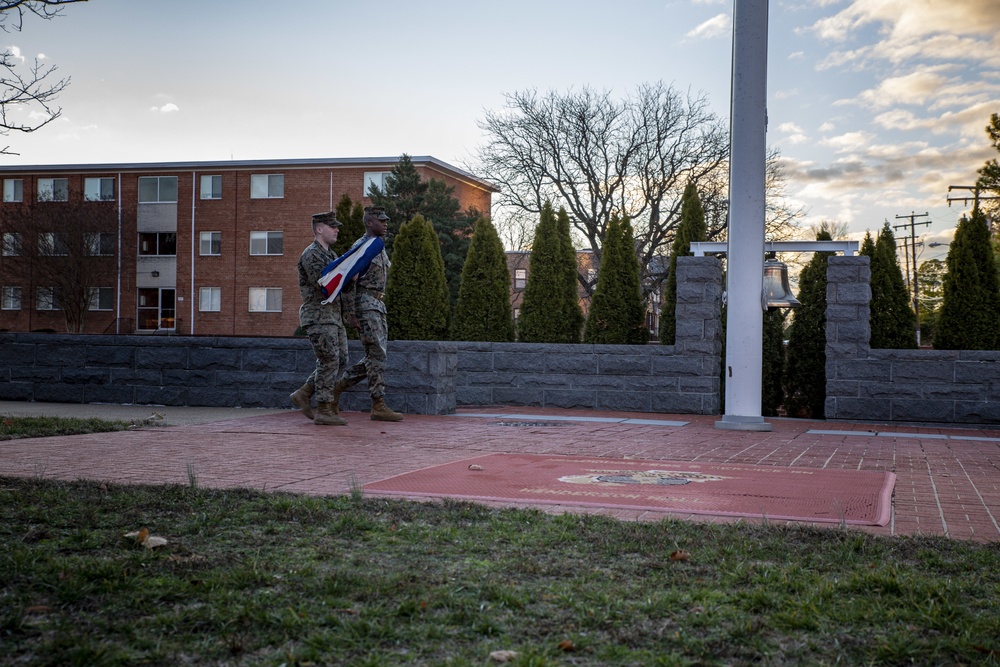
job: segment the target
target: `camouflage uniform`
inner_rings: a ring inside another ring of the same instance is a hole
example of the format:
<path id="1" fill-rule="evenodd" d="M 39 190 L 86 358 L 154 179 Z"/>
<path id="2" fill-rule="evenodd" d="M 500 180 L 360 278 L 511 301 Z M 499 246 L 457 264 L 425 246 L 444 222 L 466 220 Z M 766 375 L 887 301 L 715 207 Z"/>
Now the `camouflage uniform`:
<path id="1" fill-rule="evenodd" d="M 384 296 L 390 263 L 388 256 L 384 250 L 373 259 L 366 273 L 355 280 L 342 294 L 345 314 L 355 313 L 361 325 L 360 336 L 366 356 L 348 369 L 342 379 L 342 385 L 346 390 L 367 377 L 370 395 L 373 400 L 384 397 L 385 392 L 384 373 L 386 368 L 387 346 L 387 320 Z M 357 241 L 355 245 L 366 242 L 371 237 L 367 234 Z"/>
<path id="2" fill-rule="evenodd" d="M 332 250 L 324 249 L 320 243 L 315 241 L 303 251 L 298 262 L 299 288 L 303 303 L 299 311 L 299 322 L 309 339 L 316 357 L 316 367 L 306 383 L 314 385 L 318 403 L 327 403 L 333 400 L 335 384 L 346 368 L 348 356 L 347 336 L 343 321 L 342 302 L 340 296 L 330 304 L 322 304 L 324 296 L 318 282 L 323 270 L 336 256 Z"/>

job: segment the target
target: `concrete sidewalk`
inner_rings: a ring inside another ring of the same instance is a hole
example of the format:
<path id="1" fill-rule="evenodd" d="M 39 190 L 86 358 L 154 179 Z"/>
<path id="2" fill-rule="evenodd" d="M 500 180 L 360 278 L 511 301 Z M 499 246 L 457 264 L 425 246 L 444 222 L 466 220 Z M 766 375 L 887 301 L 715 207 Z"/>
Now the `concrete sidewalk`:
<path id="1" fill-rule="evenodd" d="M 87 479 L 124 483 L 188 483 L 191 474 L 201 486 L 223 488 L 243 487 L 320 495 L 347 494 L 353 487 L 422 468 L 491 453 L 513 452 L 745 464 L 749 465 L 891 471 L 897 475 L 890 524 L 857 529 L 881 535 L 939 535 L 986 542 L 1000 541 L 1000 428 L 958 428 L 771 419 L 771 433 L 715 430 L 713 416 L 647 414 L 486 406 L 447 416 L 409 415 L 400 423 L 373 422 L 366 413 L 344 412 L 348 426 L 318 427 L 294 410 L 271 410 L 51 404 L 0 402 L 0 415 L 54 414 L 144 421 L 156 412 L 164 416 L 131 431 L 0 442 L 0 476 L 37 476 L 64 480 Z M 596 512 L 628 520 L 656 520 L 665 512 L 546 505 L 545 511 Z M 697 521 L 735 521 L 730 517 L 674 515 Z"/>

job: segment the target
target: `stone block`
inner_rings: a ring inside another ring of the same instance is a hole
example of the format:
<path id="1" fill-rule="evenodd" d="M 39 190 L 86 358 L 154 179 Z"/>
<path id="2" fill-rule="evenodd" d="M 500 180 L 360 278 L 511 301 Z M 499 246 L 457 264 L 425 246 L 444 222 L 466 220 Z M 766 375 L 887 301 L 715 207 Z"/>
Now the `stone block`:
<path id="1" fill-rule="evenodd" d="M 135 364 L 137 369 L 182 369 L 188 367 L 188 357 L 189 349 L 182 347 L 138 347 L 135 351 Z"/>
<path id="2" fill-rule="evenodd" d="M 149 369 L 145 370 L 125 369 L 112 368 L 110 371 L 110 383 L 115 384 L 140 385 L 158 385 L 162 384 L 161 375 L 160 371 Z"/>
<path id="3" fill-rule="evenodd" d="M 32 384 L 29 382 L 16 382 L 6 381 L 0 383 L 0 400 L 15 401 L 27 401 L 32 399 Z"/>
<path id="4" fill-rule="evenodd" d="M 34 384 L 32 388 L 32 396 L 33 400 L 43 402 L 85 403 L 85 385 L 73 385 L 49 383 L 42 383 L 40 384 Z"/>
<path id="5" fill-rule="evenodd" d="M 65 343 L 59 344 L 38 344 L 35 348 L 35 366 L 55 366 L 61 368 L 84 368 L 85 357 L 82 353 L 80 345 L 69 344 Z"/>
<path id="6" fill-rule="evenodd" d="M 88 367 L 100 367 L 131 368 L 135 361 L 134 348 L 126 346 L 102 345 L 98 346 L 90 345 L 81 345 L 84 357 L 84 365 Z"/>
<path id="7" fill-rule="evenodd" d="M 76 385 L 76 384 L 93 385 L 105 385 L 110 383 L 111 375 L 109 369 L 86 369 L 69 368 L 62 371 L 60 381 L 65 384 Z"/>
<path id="8" fill-rule="evenodd" d="M 869 381 L 860 383 L 858 390 L 858 395 L 863 398 L 879 399 L 906 398 L 918 399 L 923 397 L 922 385 L 918 383 L 878 382 Z"/>
<path id="9" fill-rule="evenodd" d="M 548 355 L 544 358 L 545 370 L 552 373 L 583 376 L 593 376 L 599 374 L 599 360 L 602 356 L 590 353 L 567 351 L 562 353 Z M 579 346 L 567 346 L 575 348 Z"/>
<path id="10" fill-rule="evenodd" d="M 217 407 L 242 406 L 241 392 L 237 389 L 221 389 L 214 387 L 192 387 L 187 394 L 188 404 L 196 406 Z M 283 402 L 278 405 L 270 405 L 264 407 L 280 407 L 291 406 L 288 400 L 288 393 L 282 392 Z"/>
<path id="11" fill-rule="evenodd" d="M 144 386 L 140 387 L 136 387 L 135 398 L 135 403 L 143 405 L 152 405 L 181 406 L 188 405 L 187 400 L 187 390 L 183 387 L 174 386 L 170 387 L 164 386 Z"/>
<path id="12" fill-rule="evenodd" d="M 913 362 L 903 361 L 892 362 L 892 374 L 891 378 L 894 383 L 950 382 L 954 380 L 954 374 L 955 364 L 949 361 L 917 361 Z"/>
<path id="13" fill-rule="evenodd" d="M 890 400 L 892 413 L 891 420 L 900 421 L 943 422 L 951 422 L 954 418 L 954 401 L 938 400 L 919 400 L 900 398 Z"/>
<path id="14" fill-rule="evenodd" d="M 458 405 L 492 405 L 494 402 L 491 386 L 476 387 L 464 385 L 459 385 L 456 389 L 456 401 Z"/>
<path id="15" fill-rule="evenodd" d="M 189 352 L 188 364 L 190 369 L 207 371 L 216 370 L 241 370 L 242 355 L 240 350 L 231 348 L 194 347 Z"/>
<path id="16" fill-rule="evenodd" d="M 248 349 L 242 351 L 241 369 L 245 371 L 267 372 L 272 371 L 292 370 L 296 368 L 296 355 L 294 350 L 284 349 L 265 349 Z"/>
<path id="17" fill-rule="evenodd" d="M 692 355 L 662 355 L 653 359 L 651 373 L 657 377 L 671 377 L 700 376 L 705 374 L 704 360 L 698 356 Z"/>
<path id="18" fill-rule="evenodd" d="M 165 369 L 161 375 L 162 386 L 202 387 L 211 387 L 216 386 L 216 374 L 210 371 L 171 369 Z"/>
<path id="19" fill-rule="evenodd" d="M 830 380 L 828 379 L 826 383 L 826 395 L 829 397 L 859 397 L 859 382 L 855 380 Z"/>
<path id="20" fill-rule="evenodd" d="M 5 367 L 16 365 L 34 365 L 34 361 L 36 345 L 12 342 L 14 338 L 8 334 L 0 334 L 0 366 Z"/>
<path id="21" fill-rule="evenodd" d="M 121 404 L 127 405 L 135 403 L 135 387 L 128 385 L 105 385 L 101 386 L 87 386 L 84 390 L 84 403 Z"/>
<path id="22" fill-rule="evenodd" d="M 826 413 L 826 419 L 887 421 L 892 419 L 892 410 L 890 401 L 882 399 L 835 397 L 835 411 L 832 415 L 829 409 Z M 830 404 L 830 398 L 826 403 L 827 410 Z"/>
<path id="23" fill-rule="evenodd" d="M 721 380 L 718 376 L 708 376 L 706 377 L 681 377 L 676 380 L 677 390 L 681 393 L 710 394 L 719 392 Z"/>
<path id="24" fill-rule="evenodd" d="M 544 392 L 544 402 L 540 404 L 548 407 L 593 409 L 599 407 L 599 397 L 614 394 L 618 394 L 620 392 L 600 392 L 589 390 L 549 389 Z"/>
<path id="25" fill-rule="evenodd" d="M 635 354 L 631 355 L 619 354 L 598 354 L 598 374 L 630 375 L 643 375 L 648 376 L 651 372 L 651 354 Z"/>
<path id="26" fill-rule="evenodd" d="M 53 367 L 23 366 L 14 366 L 9 369 L 9 376 L 11 381 L 16 382 L 47 383 L 55 383 L 60 381 L 61 374 L 60 369 Z"/>
<path id="27" fill-rule="evenodd" d="M 545 390 L 541 388 L 518 388 L 495 386 L 493 389 L 493 397 L 497 404 L 505 405 L 527 405 L 540 406 L 544 405 L 544 400 Z"/>
<path id="28" fill-rule="evenodd" d="M 496 352 L 494 355 L 494 368 L 499 371 L 512 371 L 529 372 L 544 368 L 545 358 L 544 354 L 537 352 L 526 352 L 522 353 L 504 352 Z"/>
<path id="29" fill-rule="evenodd" d="M 954 405 L 955 415 L 955 421 L 965 423 L 994 424 L 1000 423 L 1000 401 L 994 400 L 992 401 L 956 401 Z"/>
<path id="30" fill-rule="evenodd" d="M 459 371 L 490 371 L 494 370 L 493 361 L 494 356 L 492 351 L 482 351 L 463 349 L 458 353 L 458 364 L 457 366 Z"/>
<path id="31" fill-rule="evenodd" d="M 984 402 L 988 397 L 988 383 L 968 383 L 964 384 L 954 383 L 924 383 L 922 387 L 922 398 L 933 400 Z"/>
<path id="32" fill-rule="evenodd" d="M 609 392 L 598 394 L 596 408 L 604 410 L 636 412 L 650 412 L 652 404 L 652 394 L 648 392 Z"/>
<path id="33" fill-rule="evenodd" d="M 656 413 L 675 414 L 716 414 L 719 406 L 715 406 L 713 412 L 704 412 L 705 409 L 711 409 L 711 406 L 703 406 L 701 395 L 661 392 L 652 395 L 649 410 Z"/>
<path id="34" fill-rule="evenodd" d="M 964 360 L 955 363 L 954 368 L 954 380 L 958 383 L 983 383 L 1000 382 L 1000 363 L 989 361 L 968 361 Z"/>

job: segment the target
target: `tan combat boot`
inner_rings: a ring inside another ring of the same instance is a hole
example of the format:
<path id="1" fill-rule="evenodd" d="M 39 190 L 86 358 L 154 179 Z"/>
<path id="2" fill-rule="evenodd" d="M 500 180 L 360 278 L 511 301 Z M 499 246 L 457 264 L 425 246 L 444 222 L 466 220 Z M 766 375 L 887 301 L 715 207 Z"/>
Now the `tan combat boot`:
<path id="1" fill-rule="evenodd" d="M 334 413 L 331 403 L 319 403 L 314 420 L 314 423 L 318 425 L 346 425 L 348 422 Z"/>
<path id="2" fill-rule="evenodd" d="M 405 416 L 392 410 L 386 405 L 383 397 L 373 399 L 372 403 L 371 420 L 394 422 L 402 421 Z"/>
<path id="3" fill-rule="evenodd" d="M 347 388 L 343 380 L 339 380 L 335 383 L 333 396 L 332 407 L 335 414 L 339 415 L 339 401 L 342 394 L 345 390 Z"/>
<path id="4" fill-rule="evenodd" d="M 289 397 L 294 406 L 298 408 L 307 418 L 314 419 L 315 415 L 314 411 L 311 405 L 311 398 L 314 393 L 314 387 L 308 382 L 294 392 Z"/>

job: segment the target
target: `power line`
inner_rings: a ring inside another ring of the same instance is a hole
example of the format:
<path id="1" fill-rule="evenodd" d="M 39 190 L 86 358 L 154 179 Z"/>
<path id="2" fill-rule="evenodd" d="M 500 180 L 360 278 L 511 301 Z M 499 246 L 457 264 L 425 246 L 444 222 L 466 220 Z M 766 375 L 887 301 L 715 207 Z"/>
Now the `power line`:
<path id="1" fill-rule="evenodd" d="M 910 215 L 897 215 L 895 219 L 909 219 L 909 224 L 894 225 L 892 229 L 906 228 L 908 225 L 910 229 L 910 251 L 912 255 L 913 278 L 912 282 L 913 300 L 913 305 L 916 318 L 916 337 L 918 348 L 920 344 L 920 324 L 919 317 L 918 280 L 915 227 L 918 225 L 930 225 L 931 221 L 919 222 L 914 222 L 917 217 L 928 217 L 930 213 L 916 214 L 912 212 Z M 909 258 L 910 254 L 907 252 L 907 271 L 910 265 Z M 906 244 L 904 239 L 904 249 L 907 249 Z"/>

